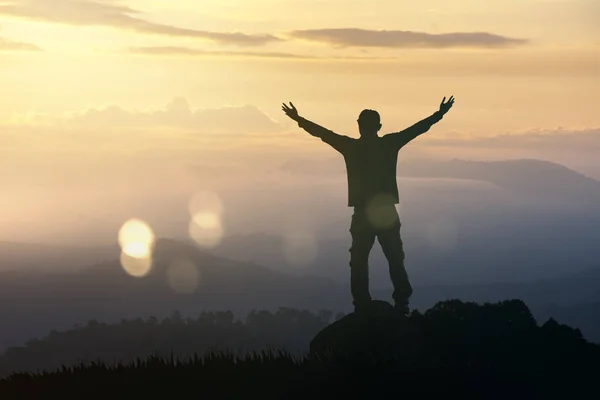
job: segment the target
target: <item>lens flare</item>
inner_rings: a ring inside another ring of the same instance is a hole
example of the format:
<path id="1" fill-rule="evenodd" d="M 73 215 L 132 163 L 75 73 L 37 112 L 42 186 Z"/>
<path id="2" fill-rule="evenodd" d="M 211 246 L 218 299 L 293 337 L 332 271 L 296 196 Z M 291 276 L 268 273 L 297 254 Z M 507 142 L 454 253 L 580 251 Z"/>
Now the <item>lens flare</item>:
<path id="1" fill-rule="evenodd" d="M 221 226 L 221 220 L 219 215 L 215 213 L 209 212 L 198 212 L 192 216 L 192 221 L 200 227 L 207 229 L 216 229 Z"/>
<path id="2" fill-rule="evenodd" d="M 146 258 L 150 257 L 151 249 L 147 244 L 139 242 L 133 242 L 129 243 L 126 243 L 122 249 L 122 252 L 133 258 Z"/>
<path id="3" fill-rule="evenodd" d="M 146 276 L 150 272 L 152 265 L 152 260 L 151 256 L 143 257 L 141 258 L 133 257 L 122 251 L 120 258 L 120 262 L 122 267 L 126 273 L 134 277 L 140 278 Z"/>
<path id="4" fill-rule="evenodd" d="M 142 277 L 148 274 L 151 268 L 152 262 L 152 250 L 155 240 L 155 236 L 152 230 L 147 223 L 139 219 L 134 218 L 125 222 L 119 231 L 118 240 L 120 246 L 122 250 L 120 260 L 122 267 L 129 275 L 137 277 Z"/>
<path id="5" fill-rule="evenodd" d="M 201 213 L 211 213 L 216 215 L 221 216 L 224 208 L 221 200 L 217 194 L 213 192 L 209 191 L 199 191 L 193 195 L 189 202 L 189 211 L 191 216 Z"/>
<path id="6" fill-rule="evenodd" d="M 130 219 L 124 223 L 119 232 L 118 240 L 122 249 L 129 248 L 133 249 L 137 248 L 139 251 L 139 247 L 132 247 L 131 244 L 145 245 L 149 247 L 152 245 L 155 239 L 154 233 L 147 223 L 139 219 Z"/>
<path id="7" fill-rule="evenodd" d="M 222 216 L 224 208 L 220 198 L 216 193 L 209 191 L 201 191 L 194 194 L 189 203 L 189 210 L 191 218 L 189 226 L 189 236 L 199 245 L 206 248 L 213 248 L 218 246 L 221 242 L 224 234 L 224 230 L 222 222 Z"/>
<path id="8" fill-rule="evenodd" d="M 177 260 L 170 265 L 166 273 L 169 286 L 177 293 L 188 294 L 195 292 L 199 285 L 201 276 L 200 271 L 194 263 L 188 260 Z"/>
<path id="9" fill-rule="evenodd" d="M 398 213 L 397 208 L 394 204 L 395 202 L 392 196 L 383 194 L 385 195 L 376 195 L 369 203 L 366 210 L 368 221 L 377 229 L 383 229 L 391 227 L 396 221 L 398 217 Z"/>
<path id="10" fill-rule="evenodd" d="M 201 212 L 192 216 L 189 226 L 189 233 L 191 238 L 199 245 L 206 248 L 213 248 L 218 246 L 221 242 L 223 237 L 224 231 L 221 221 L 220 216 L 216 214 L 207 212 Z"/>

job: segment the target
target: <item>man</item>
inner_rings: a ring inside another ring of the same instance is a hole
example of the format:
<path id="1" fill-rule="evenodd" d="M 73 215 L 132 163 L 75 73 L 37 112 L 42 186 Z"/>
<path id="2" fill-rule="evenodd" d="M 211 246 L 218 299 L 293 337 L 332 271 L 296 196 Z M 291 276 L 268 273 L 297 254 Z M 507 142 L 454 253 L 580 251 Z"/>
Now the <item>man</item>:
<path id="1" fill-rule="evenodd" d="M 399 203 L 396 175 L 398 151 L 413 139 L 426 132 L 448 112 L 455 101 L 452 95 L 446 102 L 444 97 L 437 112 L 404 130 L 378 137 L 381 126 L 379 113 L 373 110 L 366 109 L 361 112 L 358 119 L 360 138 L 356 139 L 337 134 L 300 116 L 293 103 L 283 105 L 282 110 L 302 128 L 312 135 L 319 138 L 330 145 L 344 156 L 347 172 L 348 194 L 348 206 L 354 208 L 350 229 L 352 244 L 350 249 L 351 287 L 355 311 L 363 310 L 371 300 L 368 277 L 368 258 L 376 237 L 389 264 L 389 272 L 394 288 L 393 297 L 396 309 L 405 314 L 409 313 L 409 299 L 412 294 L 412 289 L 404 265 L 404 252 L 400 232 L 401 225 L 395 205 Z"/>

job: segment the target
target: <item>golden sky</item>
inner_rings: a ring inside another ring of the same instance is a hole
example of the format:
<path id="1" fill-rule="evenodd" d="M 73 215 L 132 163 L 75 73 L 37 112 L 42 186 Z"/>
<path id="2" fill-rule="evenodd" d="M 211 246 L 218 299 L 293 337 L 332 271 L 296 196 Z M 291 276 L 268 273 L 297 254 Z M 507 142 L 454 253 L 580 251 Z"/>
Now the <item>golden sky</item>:
<path id="1" fill-rule="evenodd" d="M 174 98 L 185 98 L 192 109 L 213 109 L 250 105 L 282 124 L 288 124 L 280 110 L 281 101 L 294 101 L 301 114 L 333 129 L 355 134 L 355 119 L 362 108 L 376 108 L 382 115 L 384 130 L 398 130 L 434 112 L 443 96 L 455 95 L 456 106 L 437 131 L 439 135 L 481 135 L 563 127 L 575 130 L 598 127 L 597 105 L 600 101 L 600 3 L 596 0 L 427 0 L 301 0 L 184 0 L 172 1 L 138 0 L 0 0 L 0 121 L 5 124 L 39 123 L 38 115 L 60 119 L 69 114 L 113 106 L 137 111 L 160 110 Z M 113 121 L 109 118 L 102 121 L 109 127 Z"/>
<path id="2" fill-rule="evenodd" d="M 539 157 L 582 166 L 593 163 L 598 173 L 600 77 L 600 0 L 179 0 L 0 0 L 0 178 L 6 191 L 0 200 L 0 220 L 9 235 L 56 234 L 55 225 L 79 212 L 96 215 L 102 221 L 108 211 L 121 210 L 115 221 L 129 216 L 148 200 L 191 190 L 201 183 L 237 188 L 246 183 L 244 198 L 263 191 L 288 159 L 325 160 L 327 167 L 343 172 L 343 163 L 330 149 L 298 128 L 281 111 L 281 102 L 293 101 L 301 115 L 336 131 L 357 137 L 356 118 L 364 107 L 381 112 L 384 133 L 400 130 L 435 112 L 444 96 L 455 95 L 455 106 L 436 127 L 402 151 L 401 157 L 440 154 L 450 157 L 476 156 L 483 158 Z M 265 199 L 260 208 L 270 209 Z M 343 202 L 344 187 L 338 190 Z"/>

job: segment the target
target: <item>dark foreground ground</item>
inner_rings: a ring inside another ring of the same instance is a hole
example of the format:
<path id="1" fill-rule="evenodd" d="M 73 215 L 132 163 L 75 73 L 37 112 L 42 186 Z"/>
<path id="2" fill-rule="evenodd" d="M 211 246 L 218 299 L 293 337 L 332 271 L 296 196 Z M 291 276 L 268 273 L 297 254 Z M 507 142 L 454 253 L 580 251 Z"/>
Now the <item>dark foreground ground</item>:
<path id="1" fill-rule="evenodd" d="M 458 397 L 496 399 L 600 398 L 600 346 L 586 342 L 579 331 L 551 320 L 539 326 L 521 301 L 515 300 L 495 304 L 479 305 L 454 301 L 440 303 L 423 314 L 415 312 L 402 323 L 411 328 L 399 346 L 389 347 L 405 350 L 369 356 L 364 347 L 354 352 L 346 348 L 345 353 L 297 355 L 274 351 L 241 355 L 214 352 L 180 361 L 154 357 L 125 364 L 109 365 L 101 362 L 63 368 L 56 371 L 33 374 L 15 373 L 0 382 L 0 399 L 93 398 L 113 399 L 127 398 L 136 399 L 166 397 L 180 399 L 280 399 L 351 398 L 366 399 L 409 398 Z M 349 336 L 365 334 L 350 329 L 334 333 Z"/>
<path id="2" fill-rule="evenodd" d="M 162 359 L 150 359 L 126 365 L 110 366 L 99 364 L 75 367 L 38 375 L 14 375 L 0 384 L 0 395 L 2 399 L 89 398 L 155 398 L 159 396 L 182 399 L 188 398 L 203 399 L 249 398 L 272 399 L 357 398 L 361 399 L 400 398 L 404 396 L 463 396 L 492 399 L 597 398 L 600 389 L 594 381 L 599 376 L 572 364 L 560 365 L 561 361 L 523 365 L 516 364 L 511 368 L 505 368 L 486 363 L 451 363 L 440 360 L 377 360 L 324 360 L 310 357 L 299 359 L 283 354 L 262 354 L 238 359 L 225 355 L 215 355 L 179 363 Z"/>

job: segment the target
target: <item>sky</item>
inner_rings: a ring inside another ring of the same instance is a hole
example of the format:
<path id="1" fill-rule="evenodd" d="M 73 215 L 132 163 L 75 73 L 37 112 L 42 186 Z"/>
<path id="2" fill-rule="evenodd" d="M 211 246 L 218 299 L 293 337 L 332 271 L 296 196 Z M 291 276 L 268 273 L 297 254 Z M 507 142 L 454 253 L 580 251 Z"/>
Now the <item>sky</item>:
<path id="1" fill-rule="evenodd" d="M 444 96 L 454 95 L 457 103 L 441 122 L 402 153 L 404 157 L 426 155 L 496 159 L 528 156 L 555 160 L 600 173 L 596 155 L 600 145 L 600 121 L 597 110 L 600 99 L 600 3 L 596 0 L 421 0 L 302 0 L 180 0 L 171 2 L 143 0 L 0 0 L 0 174 L 5 192 L 0 223 L 27 221 L 28 230 L 36 230 L 30 223 L 48 213 L 48 204 L 64 204 L 69 210 L 75 202 L 99 202 L 111 193 L 135 204 L 130 190 L 150 189 L 154 194 L 207 183 L 253 187 L 255 177 L 267 176 L 290 157 L 334 157 L 330 149 L 308 136 L 281 112 L 281 103 L 292 101 L 303 116 L 342 134 L 357 137 L 356 117 L 364 107 L 380 111 L 384 133 L 400 130 L 435 112 Z M 228 171 L 229 182 L 220 181 L 224 171 Z"/>
<path id="2" fill-rule="evenodd" d="M 453 130 L 475 135 L 540 128 L 588 128 L 597 126 L 598 81 L 600 72 L 600 29 L 596 22 L 600 14 L 600 3 L 595 0 L 515 0 L 399 1 L 307 0 L 301 2 L 282 0 L 235 0 L 158 2 L 147 0 L 0 0 L 0 84 L 4 90 L 0 105 L 0 122 L 23 121 L 22 115 L 47 114 L 54 116 L 112 106 L 143 110 L 160 108 L 175 97 L 185 97 L 194 108 L 210 109 L 251 104 L 274 119 L 283 120 L 279 106 L 282 101 L 294 101 L 300 112 L 340 130 L 355 131 L 354 118 L 363 107 L 381 110 L 385 126 L 392 130 L 435 111 L 443 96 L 455 95 L 458 107 L 442 130 L 447 133 Z"/>

